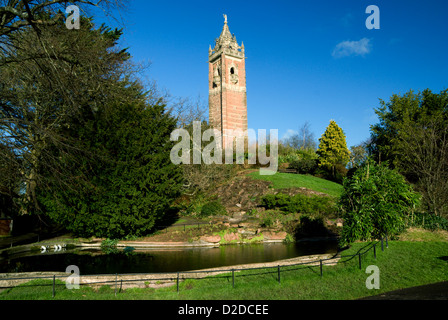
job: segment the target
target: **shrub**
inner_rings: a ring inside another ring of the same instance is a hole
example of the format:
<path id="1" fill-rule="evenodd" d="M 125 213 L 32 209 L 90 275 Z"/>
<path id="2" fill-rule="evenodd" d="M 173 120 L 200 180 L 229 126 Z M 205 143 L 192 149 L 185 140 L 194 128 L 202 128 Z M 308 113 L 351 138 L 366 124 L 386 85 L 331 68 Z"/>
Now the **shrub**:
<path id="1" fill-rule="evenodd" d="M 295 152 L 290 152 L 290 153 L 283 155 L 279 155 L 278 160 L 279 165 L 285 163 L 291 164 L 292 163 L 299 160 L 299 155 Z"/>
<path id="2" fill-rule="evenodd" d="M 271 217 L 265 217 L 260 225 L 261 227 L 268 228 L 272 226 L 273 225 L 273 221 Z"/>
<path id="3" fill-rule="evenodd" d="M 324 167 L 324 166 L 316 168 L 314 172 L 314 176 L 322 178 L 331 181 L 341 184 L 342 184 L 345 177 L 347 177 L 349 170 L 344 166 L 340 164 L 337 164 L 333 167 Z"/>
<path id="4" fill-rule="evenodd" d="M 219 200 L 217 200 L 209 202 L 202 206 L 200 214 L 200 217 L 206 217 L 220 215 L 226 215 L 227 213 L 226 209 L 225 208 L 221 203 Z"/>
<path id="5" fill-rule="evenodd" d="M 261 199 L 261 205 L 268 209 L 279 209 L 285 213 L 293 213 L 316 214 L 329 214 L 333 213 L 337 210 L 333 199 L 328 197 L 314 196 L 309 197 L 302 194 L 298 194 L 293 196 L 289 196 L 285 194 L 280 193 L 275 195 L 267 195 Z"/>
<path id="6" fill-rule="evenodd" d="M 405 217 L 419 204 L 419 196 L 397 171 L 389 169 L 385 163 L 378 165 L 368 161 L 366 164 L 358 169 L 351 178 L 346 178 L 343 183 L 344 189 L 340 199 L 340 204 L 344 221 L 344 225 L 341 237 L 341 245 L 344 246 L 357 240 L 366 240 L 377 239 L 387 234 L 393 236 L 400 233 L 405 228 Z"/>
<path id="7" fill-rule="evenodd" d="M 290 198 L 289 196 L 285 194 L 279 193 L 280 194 L 272 195 L 268 195 L 264 196 L 261 200 L 261 205 L 267 209 L 273 209 L 283 207 L 289 203 L 290 202 Z"/>
<path id="8" fill-rule="evenodd" d="M 407 227 L 421 227 L 433 231 L 439 229 L 443 230 L 448 231 L 448 219 L 443 217 L 428 213 L 415 213 L 408 217 Z"/>
<path id="9" fill-rule="evenodd" d="M 332 214 L 337 212 L 337 208 L 335 202 L 332 198 L 328 197 L 316 196 L 312 196 L 310 201 L 311 209 L 313 213 L 324 214 Z"/>
<path id="10" fill-rule="evenodd" d="M 298 151 L 298 157 L 292 161 L 290 163 L 289 167 L 293 169 L 296 169 L 299 174 L 313 174 L 317 168 L 318 166 L 318 157 L 314 150 L 302 150 Z"/>

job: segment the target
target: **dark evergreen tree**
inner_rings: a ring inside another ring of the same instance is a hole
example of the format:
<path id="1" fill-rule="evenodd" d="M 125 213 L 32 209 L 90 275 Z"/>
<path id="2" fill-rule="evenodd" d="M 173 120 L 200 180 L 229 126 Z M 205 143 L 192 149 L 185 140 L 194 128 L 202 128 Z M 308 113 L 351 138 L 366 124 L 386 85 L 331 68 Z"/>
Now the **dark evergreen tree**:
<path id="1" fill-rule="evenodd" d="M 175 128 L 176 120 L 165 112 L 165 107 L 161 102 L 150 106 L 143 103 L 117 105 L 107 113 L 99 111 L 93 118 L 74 130 L 84 147 L 89 149 L 91 156 L 87 156 L 79 162 L 83 165 L 71 168 L 73 176 L 85 177 L 76 181 L 77 189 L 56 190 L 52 195 L 42 195 L 40 199 L 50 216 L 69 230 L 80 236 L 93 236 L 113 238 L 123 238 L 127 236 L 139 236 L 147 234 L 169 209 L 172 203 L 179 194 L 182 180 L 180 168 L 171 163 L 170 153 L 173 143 L 169 140 L 170 134 Z"/>
<path id="2" fill-rule="evenodd" d="M 17 188 L 4 179 L 0 179 L 0 192 L 12 199 L 16 199 L 21 212 L 47 215 L 77 235 L 116 238 L 147 233 L 167 211 L 179 192 L 181 184 L 181 169 L 173 165 L 169 158 L 172 145 L 169 134 L 175 129 L 176 121 L 165 109 L 164 102 L 154 90 L 147 92 L 136 78 L 135 69 L 129 60 L 130 53 L 117 47 L 122 31 L 101 26 L 95 29 L 91 19 L 82 18 L 80 30 L 67 30 L 64 24 L 42 27 L 36 42 L 36 34 L 23 32 L 14 39 L 18 45 L 14 52 L 14 60 L 0 69 L 0 131 L 4 147 L 0 148 L 1 159 L 0 170 L 17 173 Z"/>

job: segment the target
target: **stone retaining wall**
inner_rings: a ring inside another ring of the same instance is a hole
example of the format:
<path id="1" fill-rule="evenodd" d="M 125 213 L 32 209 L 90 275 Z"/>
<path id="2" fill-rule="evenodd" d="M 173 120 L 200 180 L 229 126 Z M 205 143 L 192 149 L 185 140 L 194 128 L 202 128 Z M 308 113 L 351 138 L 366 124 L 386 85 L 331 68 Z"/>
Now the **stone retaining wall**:
<path id="1" fill-rule="evenodd" d="M 140 274 L 114 275 L 80 275 L 80 285 L 88 285 L 94 287 L 100 287 L 106 285 L 113 286 L 117 283 L 118 288 L 124 289 L 134 287 L 138 287 L 142 288 L 149 287 L 155 288 L 174 285 L 177 280 L 177 273 L 159 273 L 155 274 Z M 179 279 L 182 280 L 194 278 L 203 278 L 231 272 L 234 268 L 236 273 L 240 269 L 255 268 L 262 268 L 282 266 L 288 266 L 303 263 L 309 266 L 319 266 L 319 260 L 326 260 L 324 265 L 335 265 L 339 261 L 340 257 L 332 254 L 324 254 L 320 255 L 312 255 L 271 262 L 220 267 L 186 272 L 179 272 Z M 58 272 L 31 272 L 29 273 L 18 273 L 0 274 L 0 287 L 13 287 L 31 281 L 31 278 L 44 277 L 52 281 L 54 274 L 58 280 L 65 282 L 69 274 Z M 8 278 L 10 280 L 3 280 Z"/>

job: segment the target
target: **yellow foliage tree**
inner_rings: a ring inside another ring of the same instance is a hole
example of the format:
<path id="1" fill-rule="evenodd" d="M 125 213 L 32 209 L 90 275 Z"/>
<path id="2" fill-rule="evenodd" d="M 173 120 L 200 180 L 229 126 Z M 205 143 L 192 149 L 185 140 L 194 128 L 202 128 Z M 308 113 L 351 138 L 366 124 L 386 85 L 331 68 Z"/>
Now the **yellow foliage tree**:
<path id="1" fill-rule="evenodd" d="M 346 141 L 346 137 L 342 129 L 338 126 L 334 120 L 331 120 L 329 125 L 326 130 L 322 136 L 319 140 L 319 146 L 316 152 L 318 154 L 319 166 L 328 168 L 329 170 L 331 167 L 333 176 L 334 176 L 335 172 L 335 167 L 339 164 L 345 166 L 347 165 L 350 159 L 350 152 L 347 147 Z"/>

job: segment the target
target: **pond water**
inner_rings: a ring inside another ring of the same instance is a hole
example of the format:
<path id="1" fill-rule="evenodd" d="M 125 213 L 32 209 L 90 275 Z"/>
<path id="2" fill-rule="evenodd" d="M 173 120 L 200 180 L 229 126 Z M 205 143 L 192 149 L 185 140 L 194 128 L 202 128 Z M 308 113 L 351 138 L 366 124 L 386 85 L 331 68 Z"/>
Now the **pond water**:
<path id="1" fill-rule="evenodd" d="M 120 251 L 106 254 L 100 250 L 73 250 L 57 253 L 50 252 L 32 255 L 16 257 L 0 258 L 0 273 L 48 271 L 53 272 L 65 272 L 67 266 L 72 265 L 78 266 L 81 274 L 87 275 L 124 273 L 152 273 L 186 271 L 225 266 L 254 263 L 269 262 L 313 254 L 336 253 L 337 249 L 337 243 L 333 241 L 315 241 L 313 242 L 303 242 L 287 244 L 279 243 L 254 244 L 246 245 L 230 245 L 213 248 L 196 248 L 188 249 L 184 248 L 170 249 L 135 250 L 130 252 Z"/>

